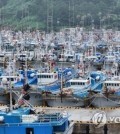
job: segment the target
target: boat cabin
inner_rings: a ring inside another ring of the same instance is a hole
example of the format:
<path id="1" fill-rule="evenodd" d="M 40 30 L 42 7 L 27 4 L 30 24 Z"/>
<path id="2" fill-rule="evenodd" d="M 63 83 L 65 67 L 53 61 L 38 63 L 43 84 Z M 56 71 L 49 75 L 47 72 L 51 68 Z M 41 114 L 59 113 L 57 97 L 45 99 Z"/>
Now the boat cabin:
<path id="1" fill-rule="evenodd" d="M 109 89 L 115 89 L 115 90 L 119 89 L 120 85 L 120 81 L 118 80 L 109 80 L 104 82 L 105 86 Z"/>
<path id="2" fill-rule="evenodd" d="M 0 76 L 0 84 L 2 85 L 10 83 L 13 84 L 18 81 L 18 76 Z"/>
<path id="3" fill-rule="evenodd" d="M 114 62 L 116 59 L 116 57 L 112 55 L 108 55 L 106 56 L 105 57 L 105 62 Z"/>
<path id="4" fill-rule="evenodd" d="M 18 55 L 17 56 L 18 60 L 21 61 L 26 61 L 27 57 L 27 54 L 20 54 Z"/>
<path id="5" fill-rule="evenodd" d="M 81 79 L 72 79 L 68 81 L 70 88 L 75 89 L 73 90 L 83 88 L 87 86 L 89 84 L 89 80 Z"/>
<path id="6" fill-rule="evenodd" d="M 58 56 L 58 60 L 62 62 L 75 62 L 75 57 L 73 52 L 67 51 L 63 54 L 61 54 Z"/>
<path id="7" fill-rule="evenodd" d="M 37 75 L 38 79 L 38 83 L 41 85 L 42 84 L 48 84 L 56 82 L 58 79 L 58 74 L 55 72 L 51 72 L 53 73 L 38 73 Z"/>

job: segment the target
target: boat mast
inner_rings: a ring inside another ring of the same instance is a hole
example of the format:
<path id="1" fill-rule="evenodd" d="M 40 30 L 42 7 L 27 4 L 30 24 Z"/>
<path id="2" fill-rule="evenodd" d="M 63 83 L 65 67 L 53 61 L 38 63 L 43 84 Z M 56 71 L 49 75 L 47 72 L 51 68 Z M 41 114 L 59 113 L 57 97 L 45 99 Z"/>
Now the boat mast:
<path id="1" fill-rule="evenodd" d="M 61 104 L 63 102 L 62 98 L 62 94 L 63 84 L 63 72 L 62 67 L 63 69 L 62 61 L 61 63 L 61 89 L 60 87 L 61 91 L 61 96 L 60 94 L 61 98 Z M 62 48 L 62 53 L 64 56 L 64 48 Z M 64 47 L 64 46 L 63 45 L 63 47 Z"/>
<path id="2" fill-rule="evenodd" d="M 28 83 L 27 74 L 27 57 L 26 55 L 25 64 L 25 80 L 24 85 Z"/>
<path id="3" fill-rule="evenodd" d="M 8 82 L 9 80 L 8 85 L 8 87 L 10 91 L 10 111 L 14 110 L 13 109 L 12 100 L 12 90 L 11 83 L 11 79 L 10 76 Z M 9 67 L 8 65 L 9 69 L 9 77 L 10 75 L 10 70 L 11 64 L 10 63 L 12 59 L 10 59 L 11 57 L 9 59 Z"/>

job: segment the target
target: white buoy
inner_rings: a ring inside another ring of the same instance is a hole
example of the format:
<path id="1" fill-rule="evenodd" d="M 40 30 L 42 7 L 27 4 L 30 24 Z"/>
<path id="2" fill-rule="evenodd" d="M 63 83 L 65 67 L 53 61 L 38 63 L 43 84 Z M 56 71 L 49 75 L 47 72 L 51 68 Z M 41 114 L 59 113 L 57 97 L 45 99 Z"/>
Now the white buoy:
<path id="1" fill-rule="evenodd" d="M 30 76 L 30 77 L 34 77 L 35 75 L 35 73 L 31 73 Z"/>
<path id="2" fill-rule="evenodd" d="M 99 80 L 100 78 L 100 76 L 98 76 L 97 75 L 96 80 Z"/>
<path id="3" fill-rule="evenodd" d="M 4 116 L 0 116 L 0 122 L 3 122 L 4 120 Z"/>
<path id="4" fill-rule="evenodd" d="M 2 78 L 2 83 L 5 84 L 7 83 L 7 78 Z"/>

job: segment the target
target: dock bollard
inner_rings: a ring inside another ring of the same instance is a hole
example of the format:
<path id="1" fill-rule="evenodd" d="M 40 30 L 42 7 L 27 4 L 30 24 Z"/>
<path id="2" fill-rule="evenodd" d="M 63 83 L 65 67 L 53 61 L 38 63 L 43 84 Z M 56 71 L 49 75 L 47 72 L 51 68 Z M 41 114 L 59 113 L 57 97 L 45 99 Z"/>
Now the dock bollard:
<path id="1" fill-rule="evenodd" d="M 87 124 L 86 127 L 86 134 L 91 134 L 89 133 L 90 127 L 89 129 L 89 124 Z"/>
<path id="2" fill-rule="evenodd" d="M 104 127 L 104 134 L 109 134 L 107 133 L 108 129 L 107 124 L 105 124 Z"/>

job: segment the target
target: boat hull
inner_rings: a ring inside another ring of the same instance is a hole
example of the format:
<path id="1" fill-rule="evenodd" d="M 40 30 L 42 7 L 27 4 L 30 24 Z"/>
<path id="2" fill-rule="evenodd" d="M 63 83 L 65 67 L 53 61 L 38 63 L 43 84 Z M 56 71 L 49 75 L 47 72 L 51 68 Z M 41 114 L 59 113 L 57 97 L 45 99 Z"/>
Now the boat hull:
<path id="1" fill-rule="evenodd" d="M 119 107 L 120 105 L 120 97 L 110 96 L 109 97 L 109 98 L 106 97 L 102 95 L 98 95 L 92 99 L 92 105 L 96 107 Z"/>
<path id="2" fill-rule="evenodd" d="M 83 107 L 84 105 L 84 101 L 83 100 L 79 100 L 74 98 L 71 96 L 66 96 L 61 98 L 60 96 L 53 96 L 51 97 L 47 97 L 46 99 L 48 106 L 52 106 L 50 107 L 54 106 L 52 107 L 63 106 L 67 106 L 65 107 L 69 106 L 72 107 L 70 106 L 75 107 Z"/>

